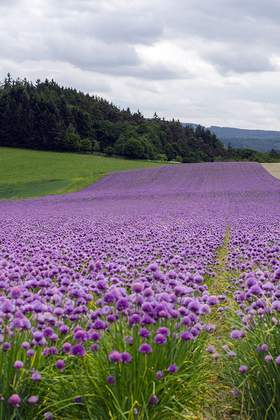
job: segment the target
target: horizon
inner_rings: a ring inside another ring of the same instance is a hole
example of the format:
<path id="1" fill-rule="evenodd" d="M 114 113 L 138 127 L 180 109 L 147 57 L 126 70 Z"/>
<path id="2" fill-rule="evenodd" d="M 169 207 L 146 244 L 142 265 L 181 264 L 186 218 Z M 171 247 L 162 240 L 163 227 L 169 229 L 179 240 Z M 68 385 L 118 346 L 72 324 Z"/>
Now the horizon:
<path id="1" fill-rule="evenodd" d="M 61 84 L 74 86 L 79 90 L 104 97 L 122 108 L 129 107 L 134 111 L 140 109 L 144 116 L 149 117 L 155 112 L 166 119 L 174 118 L 183 121 L 198 121 L 205 126 L 238 127 L 242 129 L 280 130 L 279 110 L 280 106 L 280 49 L 278 39 L 280 16 L 280 4 L 274 0 L 268 0 L 265 5 L 260 0 L 228 1 L 226 6 L 222 0 L 205 0 L 199 3 L 192 0 L 158 1 L 136 0 L 132 3 L 127 0 L 101 0 L 97 4 L 87 0 L 80 1 L 76 0 L 56 2 L 43 0 L 2 0 L 0 6 L 2 35 L 0 69 L 1 79 L 9 72 L 15 77 L 26 77 L 30 80 L 53 78 Z"/>

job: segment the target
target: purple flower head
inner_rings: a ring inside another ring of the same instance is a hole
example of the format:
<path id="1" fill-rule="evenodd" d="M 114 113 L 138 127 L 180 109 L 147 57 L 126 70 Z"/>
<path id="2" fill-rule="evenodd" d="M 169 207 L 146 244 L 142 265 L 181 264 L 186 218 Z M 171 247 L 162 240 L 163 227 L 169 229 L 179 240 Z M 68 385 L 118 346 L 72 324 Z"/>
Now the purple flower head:
<path id="1" fill-rule="evenodd" d="M 193 312 L 196 313 L 198 313 L 200 310 L 200 303 L 197 301 L 194 300 L 190 302 L 188 306 L 188 309 Z"/>
<path id="2" fill-rule="evenodd" d="M 43 333 L 40 331 L 35 331 L 33 334 L 33 338 L 36 342 L 40 342 L 43 338 Z"/>
<path id="3" fill-rule="evenodd" d="M 217 305 L 219 301 L 217 297 L 215 296 L 209 296 L 208 301 L 207 300 L 208 305 L 212 306 Z"/>
<path id="4" fill-rule="evenodd" d="M 45 412 L 43 416 L 45 420 L 53 420 L 54 418 L 53 414 L 50 412 Z"/>
<path id="5" fill-rule="evenodd" d="M 31 358 L 32 357 L 35 355 L 35 351 L 33 349 L 29 349 L 28 351 L 27 349 L 26 355 Z"/>
<path id="6" fill-rule="evenodd" d="M 24 363 L 21 361 L 17 360 L 16 362 L 15 360 L 14 367 L 16 369 L 22 369 L 24 367 Z"/>
<path id="7" fill-rule="evenodd" d="M 27 350 L 30 348 L 30 343 L 25 341 L 23 343 L 22 341 L 21 347 L 22 349 Z"/>
<path id="8" fill-rule="evenodd" d="M 149 330 L 145 328 L 141 328 L 139 334 L 141 337 L 146 338 L 150 336 L 150 332 Z"/>
<path id="9" fill-rule="evenodd" d="M 13 299 L 17 299 L 21 296 L 22 290 L 23 289 L 19 286 L 16 286 L 12 288 L 11 291 L 11 296 Z"/>
<path id="10" fill-rule="evenodd" d="M 243 338 L 245 334 L 244 335 L 244 331 L 240 330 L 233 330 L 230 335 L 231 338 L 235 340 L 239 340 Z"/>
<path id="11" fill-rule="evenodd" d="M 276 357 L 275 361 L 277 365 L 280 365 L 280 355 Z"/>
<path id="12" fill-rule="evenodd" d="M 2 345 L 2 347 L 3 351 L 7 351 L 11 349 L 11 344 L 7 342 L 4 342 Z"/>
<path id="13" fill-rule="evenodd" d="M 176 364 L 171 364 L 167 369 L 169 373 L 176 373 L 178 369 Z"/>
<path id="14" fill-rule="evenodd" d="M 278 268 L 274 273 L 274 277 L 277 281 L 278 280 L 280 279 L 280 268 Z"/>
<path id="15" fill-rule="evenodd" d="M 152 347 L 147 343 L 142 343 L 144 344 L 140 345 L 139 350 L 139 352 L 144 354 L 148 354 L 152 352 Z"/>
<path id="16" fill-rule="evenodd" d="M 161 334 L 167 336 L 169 336 L 170 332 L 168 328 L 166 327 L 161 327 L 157 329 L 157 334 Z"/>
<path id="17" fill-rule="evenodd" d="M 143 283 L 138 282 L 134 282 L 136 283 L 133 283 L 131 287 L 133 291 L 133 292 L 137 293 L 141 293 L 142 292 L 144 288 Z"/>
<path id="18" fill-rule="evenodd" d="M 152 406 L 154 406 L 158 404 L 159 400 L 159 399 L 155 394 L 153 395 L 149 398 L 149 404 Z"/>
<path id="19" fill-rule="evenodd" d="M 50 348 L 49 346 L 49 355 L 56 355 L 58 352 L 57 348 L 55 346 L 51 346 Z"/>
<path id="20" fill-rule="evenodd" d="M 104 302 L 107 303 L 113 303 L 115 300 L 115 295 L 113 293 L 109 292 L 105 294 L 104 297 Z"/>
<path id="21" fill-rule="evenodd" d="M 63 324 L 64 325 L 61 325 L 59 329 L 62 335 L 63 334 L 67 334 L 69 330 L 69 327 L 68 326 Z"/>
<path id="22" fill-rule="evenodd" d="M 81 357 L 85 356 L 86 352 L 84 347 L 81 344 L 77 344 L 73 346 L 72 347 L 71 351 L 72 355 Z"/>
<path id="23" fill-rule="evenodd" d="M 117 308 L 119 311 L 123 311 L 127 309 L 129 305 L 129 302 L 127 298 L 122 298 L 117 301 Z"/>
<path id="24" fill-rule="evenodd" d="M 193 339 L 194 338 L 192 333 L 190 331 L 186 331 L 181 334 L 181 339 L 184 341 L 189 341 Z"/>
<path id="25" fill-rule="evenodd" d="M 156 263 L 151 263 L 148 268 L 149 270 L 153 272 L 157 271 L 158 267 L 158 264 Z"/>
<path id="26" fill-rule="evenodd" d="M 206 350 L 208 350 L 206 351 L 212 354 L 215 353 L 216 349 L 214 345 L 209 345 Z"/>
<path id="27" fill-rule="evenodd" d="M 272 305 L 272 309 L 278 312 L 280 312 L 280 300 L 277 300 L 273 302 Z"/>
<path id="28" fill-rule="evenodd" d="M 32 381 L 37 382 L 39 382 L 40 381 L 42 377 L 40 373 L 36 371 L 34 371 L 31 376 Z"/>
<path id="29" fill-rule="evenodd" d="M 259 347 L 259 351 L 264 352 L 268 352 L 269 348 L 269 346 L 265 343 L 261 344 Z"/>
<path id="30" fill-rule="evenodd" d="M 109 355 L 109 360 L 114 363 L 118 363 L 122 361 L 122 356 L 120 352 L 116 351 L 112 351 Z"/>
<path id="31" fill-rule="evenodd" d="M 53 329 L 49 327 L 48 327 L 44 329 L 43 333 L 44 337 L 48 338 L 52 336 L 53 332 Z"/>
<path id="32" fill-rule="evenodd" d="M 116 382 L 115 377 L 111 375 L 109 375 L 108 377 L 107 375 L 106 382 L 110 385 L 114 385 Z"/>
<path id="33" fill-rule="evenodd" d="M 93 344 L 92 344 L 90 348 L 92 352 L 97 352 L 98 351 L 100 347 L 99 344 L 95 343 Z"/>
<path id="34" fill-rule="evenodd" d="M 57 360 L 55 365 L 58 370 L 63 370 L 65 367 L 65 361 L 62 359 L 58 359 L 60 360 Z"/>
<path id="35" fill-rule="evenodd" d="M 93 328 L 97 330 L 105 330 L 107 326 L 106 322 L 102 321 L 104 320 L 98 319 L 93 323 Z"/>
<path id="36" fill-rule="evenodd" d="M 90 334 L 90 339 L 94 341 L 98 341 L 101 337 L 101 334 L 99 332 L 95 331 Z"/>
<path id="37" fill-rule="evenodd" d="M 156 379 L 160 380 L 161 379 L 164 377 L 164 372 L 162 371 L 157 371 L 156 374 Z"/>
<path id="38" fill-rule="evenodd" d="M 138 314 L 134 314 L 130 316 L 129 320 L 129 324 L 131 325 L 135 325 L 140 323 L 141 319 L 140 315 Z"/>
<path id="39" fill-rule="evenodd" d="M 75 331 L 74 335 L 74 339 L 77 341 L 85 341 L 87 340 L 87 336 L 88 336 L 87 332 L 81 329 L 80 329 L 76 331 Z"/>
<path id="40" fill-rule="evenodd" d="M 21 403 L 21 399 L 19 395 L 17 394 L 13 394 L 9 397 L 8 402 L 9 404 L 14 407 L 19 407 Z"/>
<path id="41" fill-rule="evenodd" d="M 121 352 L 121 361 L 126 364 L 130 363 L 132 360 L 132 358 L 131 354 L 127 352 L 123 352 L 122 354 Z"/>
<path id="42" fill-rule="evenodd" d="M 159 345 L 162 345 L 166 343 L 167 341 L 167 339 L 165 335 L 161 334 L 157 334 L 154 339 L 154 342 Z"/>
<path id="43" fill-rule="evenodd" d="M 243 374 L 247 373 L 248 369 L 249 368 L 245 365 L 241 365 L 239 368 L 239 372 L 242 374 Z"/>
<path id="44" fill-rule="evenodd" d="M 31 396 L 27 399 L 29 400 L 27 400 L 30 405 L 34 405 L 34 404 L 38 403 L 39 399 L 39 397 L 34 395 Z"/>
<path id="45" fill-rule="evenodd" d="M 65 353 L 69 353 L 72 347 L 72 345 L 70 343 L 66 342 L 65 342 L 62 347 L 63 352 Z"/>

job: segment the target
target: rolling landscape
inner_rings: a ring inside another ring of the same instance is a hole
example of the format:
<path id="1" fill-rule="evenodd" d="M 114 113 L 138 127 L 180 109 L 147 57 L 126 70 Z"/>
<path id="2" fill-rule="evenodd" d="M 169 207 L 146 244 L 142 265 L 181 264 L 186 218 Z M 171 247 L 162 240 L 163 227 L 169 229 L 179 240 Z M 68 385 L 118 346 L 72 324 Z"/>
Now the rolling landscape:
<path id="1" fill-rule="evenodd" d="M 237 148 L 244 148 L 256 150 L 262 152 L 268 152 L 272 150 L 279 151 L 280 149 L 280 131 L 262 130 L 257 130 L 241 129 L 212 126 L 208 129 L 213 133 L 222 141 L 225 146 L 229 146 Z"/>
<path id="2" fill-rule="evenodd" d="M 280 6 L 272 0 L 266 2 L 206 0 L 198 4 L 192 0 L 167 2 L 115 0 L 56 2 L 17 0 L 0 2 L 1 41 L 0 46 L 0 240 L 0 420 L 280 420 L 280 144 L 279 99 L 280 53 L 278 41 Z M 199 125 L 183 121 L 202 121 Z"/>
<path id="3" fill-rule="evenodd" d="M 206 128 L 212 133 L 217 136 L 226 148 L 247 149 L 254 150 L 260 152 L 269 152 L 274 151 L 274 153 L 280 150 L 280 131 L 264 130 L 243 129 L 228 127 L 211 126 Z M 189 126 L 193 128 L 199 127 L 199 124 L 183 123 L 184 128 L 185 127 Z"/>

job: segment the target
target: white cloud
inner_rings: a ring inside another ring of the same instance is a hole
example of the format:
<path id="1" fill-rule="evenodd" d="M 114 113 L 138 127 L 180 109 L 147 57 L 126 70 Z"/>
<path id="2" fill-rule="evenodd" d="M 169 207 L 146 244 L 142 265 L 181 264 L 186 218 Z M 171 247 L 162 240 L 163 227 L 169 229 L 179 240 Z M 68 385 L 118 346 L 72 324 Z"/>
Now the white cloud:
<path id="1" fill-rule="evenodd" d="M 164 0 L 8 0 L 0 1 L 0 75 L 2 79 L 9 70 L 14 77 L 41 78 L 52 77 L 62 84 L 71 85 L 88 92 L 103 95 L 121 106 L 139 109 L 149 116 L 155 111 L 168 118 L 175 117 L 185 121 L 245 127 L 280 129 L 279 111 L 280 103 L 280 0 Z"/>

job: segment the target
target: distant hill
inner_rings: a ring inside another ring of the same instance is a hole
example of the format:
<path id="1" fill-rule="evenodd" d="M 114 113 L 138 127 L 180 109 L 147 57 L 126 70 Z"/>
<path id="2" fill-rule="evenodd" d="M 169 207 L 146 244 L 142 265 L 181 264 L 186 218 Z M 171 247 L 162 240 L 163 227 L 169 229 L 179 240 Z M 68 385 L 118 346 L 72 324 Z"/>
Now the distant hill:
<path id="1" fill-rule="evenodd" d="M 232 128 L 224 127 L 212 126 L 209 127 L 210 131 L 216 135 L 223 143 L 226 146 L 230 145 L 235 148 L 248 148 L 263 152 L 269 151 L 273 149 L 280 150 L 280 131 L 261 130 L 245 129 Z"/>
<path id="2" fill-rule="evenodd" d="M 228 158 L 229 153 L 215 135 L 202 127 L 193 128 L 183 127 L 179 121 L 169 121 L 159 118 L 156 113 L 152 119 L 145 118 L 140 112 L 132 113 L 129 108 L 125 109 L 120 109 L 103 98 L 82 93 L 74 89 L 61 87 L 53 80 L 38 81 L 34 84 L 25 80 L 13 80 L 9 74 L 6 79 L 0 84 L 0 146 L 36 149 L 41 150 L 94 152 L 103 153 L 107 155 L 118 155 L 133 159 L 166 160 L 176 160 L 182 162 L 192 162 L 222 160 Z"/>
<path id="3" fill-rule="evenodd" d="M 216 135 L 219 140 L 227 147 L 230 145 L 234 148 L 246 149 L 250 149 L 255 150 L 261 152 L 269 152 L 273 149 L 279 151 L 280 151 L 280 131 L 264 130 L 244 129 L 227 127 L 211 126 L 207 127 L 212 133 Z M 192 123 L 185 123 L 184 126 L 189 126 L 194 129 L 200 124 Z"/>

